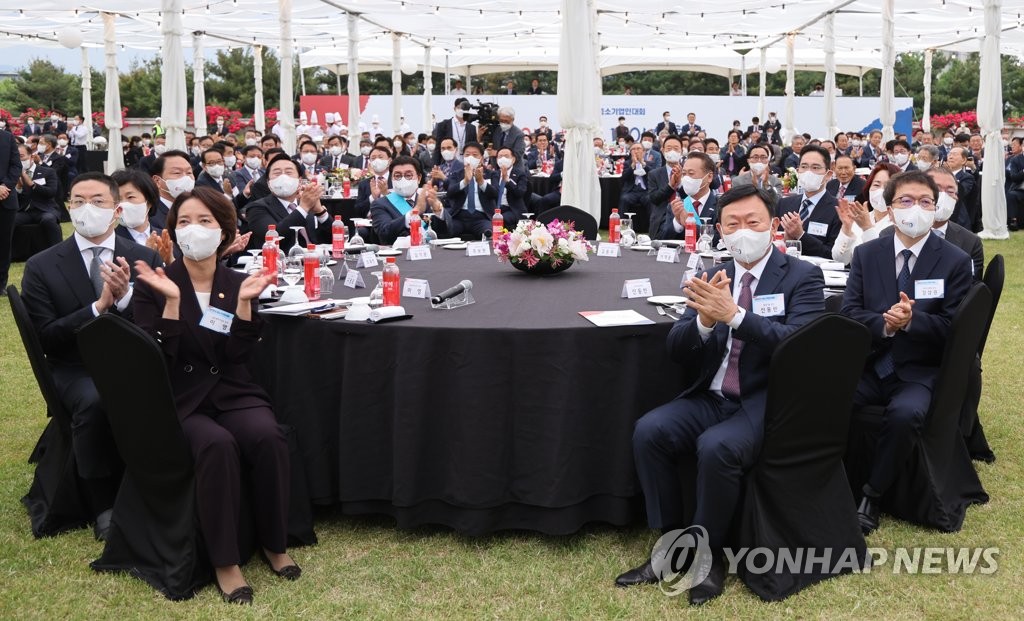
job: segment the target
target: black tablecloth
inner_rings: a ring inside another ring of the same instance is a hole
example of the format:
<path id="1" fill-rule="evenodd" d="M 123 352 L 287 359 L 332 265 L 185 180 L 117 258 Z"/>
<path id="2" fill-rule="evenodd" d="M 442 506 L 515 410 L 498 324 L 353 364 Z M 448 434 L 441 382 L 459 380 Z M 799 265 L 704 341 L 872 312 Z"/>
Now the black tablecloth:
<path id="1" fill-rule="evenodd" d="M 353 217 L 368 217 L 366 216 L 356 216 L 355 209 L 356 198 L 334 198 L 323 196 L 321 201 L 330 214 L 332 220 L 335 215 L 342 215 L 344 222 L 350 222 Z"/>
<path id="2" fill-rule="evenodd" d="M 402 277 L 426 278 L 436 293 L 466 278 L 473 280 L 476 304 L 453 310 L 432 310 L 426 300 L 402 300 L 413 320 L 377 325 L 268 315 L 261 352 L 255 360 L 257 372 L 273 395 L 278 419 L 295 428 L 309 479 L 311 497 L 320 504 L 338 503 L 348 513 L 384 513 L 394 516 L 401 527 L 440 523 L 474 536 L 502 529 L 528 529 L 554 534 L 572 533 L 588 522 L 626 524 L 638 518 L 638 493 L 631 450 L 632 423 L 644 412 L 673 398 L 681 390 L 679 368 L 667 358 L 665 339 L 671 324 L 643 299 L 620 299 L 624 278 L 651 278 L 655 294 L 677 294 L 685 265 L 660 263 L 640 252 L 626 250 L 622 258 L 593 257 L 556 276 L 537 277 L 522 273 L 492 257 L 466 257 L 463 252 L 435 248 L 433 260 L 412 262 L 399 258 Z M 576 313 L 580 310 L 634 309 L 657 322 L 652 326 L 597 328 Z M 339 281 L 333 298 L 353 296 Z M 374 280 L 366 269 L 362 274 L 371 287 Z"/>
<path id="3" fill-rule="evenodd" d="M 620 175 L 616 177 L 599 177 L 601 192 L 601 215 L 599 223 L 599 228 L 608 229 L 608 218 L 612 209 L 618 207 L 622 190 L 622 180 Z M 539 196 L 543 196 L 557 189 L 560 182 L 547 177 L 530 176 L 529 181 L 530 191 Z"/>

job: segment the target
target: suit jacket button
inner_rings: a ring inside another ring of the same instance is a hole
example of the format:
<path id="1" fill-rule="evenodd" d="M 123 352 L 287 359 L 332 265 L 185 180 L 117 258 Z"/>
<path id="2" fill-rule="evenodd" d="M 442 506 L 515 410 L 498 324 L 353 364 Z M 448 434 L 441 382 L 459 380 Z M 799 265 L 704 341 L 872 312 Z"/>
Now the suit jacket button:
<path id="1" fill-rule="evenodd" d="M 193 370 L 193 366 L 190 364 L 186 364 L 184 367 L 184 371 L 187 373 L 191 373 Z"/>
<path id="2" fill-rule="evenodd" d="M 215 375 L 219 373 L 219 371 L 218 367 L 214 366 L 213 365 L 210 369 L 210 373 L 213 375 Z"/>

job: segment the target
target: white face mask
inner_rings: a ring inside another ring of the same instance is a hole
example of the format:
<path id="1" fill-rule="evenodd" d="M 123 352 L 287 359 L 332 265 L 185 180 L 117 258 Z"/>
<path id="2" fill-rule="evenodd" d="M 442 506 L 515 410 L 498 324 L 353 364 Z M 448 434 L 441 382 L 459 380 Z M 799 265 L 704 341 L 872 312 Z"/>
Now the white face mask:
<path id="1" fill-rule="evenodd" d="M 869 201 L 873 209 L 880 211 L 886 211 L 888 208 L 884 200 L 884 188 L 877 188 L 869 190 Z"/>
<path id="2" fill-rule="evenodd" d="M 341 155 L 342 153 L 342 148 L 339 146 L 333 146 L 331 147 L 330 148 L 330 152 L 332 156 L 337 157 Z"/>
<path id="3" fill-rule="evenodd" d="M 175 230 L 176 241 L 184 256 L 195 261 L 201 261 L 214 255 L 221 242 L 221 228 L 209 228 L 199 224 L 191 224 Z"/>
<path id="4" fill-rule="evenodd" d="M 761 175 L 767 167 L 767 164 L 762 162 L 754 162 L 750 164 L 751 172 L 756 176 Z"/>
<path id="5" fill-rule="evenodd" d="M 414 149 L 417 145 L 418 144 L 416 140 L 415 139 L 411 139 L 406 141 L 406 145 L 411 149 Z"/>
<path id="6" fill-rule="evenodd" d="M 653 148 L 653 142 L 649 140 L 648 140 L 640 142 L 645 150 L 649 150 Z"/>
<path id="7" fill-rule="evenodd" d="M 943 140 L 943 144 L 946 146 L 950 146 L 954 143 L 954 139 L 951 137 L 945 137 Z"/>
<path id="8" fill-rule="evenodd" d="M 816 192 L 821 189 L 825 175 L 816 173 L 812 171 L 805 171 L 800 173 L 799 174 L 798 179 L 805 192 Z"/>
<path id="9" fill-rule="evenodd" d="M 604 149 L 602 147 L 594 145 L 594 153 L 597 155 L 601 155 L 604 153 Z"/>
<path id="10" fill-rule="evenodd" d="M 376 159 L 370 160 L 370 167 L 375 173 L 380 174 L 387 170 L 390 164 L 389 160 L 382 158 L 378 158 Z"/>
<path id="11" fill-rule="evenodd" d="M 21 163 L 24 171 L 28 171 L 31 167 L 32 166 L 32 162 L 29 158 L 29 160 L 22 160 Z"/>
<path id="12" fill-rule="evenodd" d="M 720 162 L 720 154 L 718 153 L 707 153 L 708 156 L 713 162 L 718 163 Z"/>
<path id="13" fill-rule="evenodd" d="M 367 146 L 362 146 L 360 149 L 360 153 L 364 156 L 368 156 L 371 150 L 371 147 Z"/>
<path id="14" fill-rule="evenodd" d="M 514 161 L 510 158 L 506 157 L 502 157 L 497 159 L 497 165 L 503 169 L 510 169 Z"/>
<path id="15" fill-rule="evenodd" d="M 297 192 L 299 184 L 299 178 L 283 174 L 268 182 L 268 186 L 274 195 L 280 198 L 286 199 L 292 196 Z"/>
<path id="16" fill-rule="evenodd" d="M 703 178 L 693 178 L 689 176 L 683 176 L 681 186 L 683 190 L 687 195 L 692 197 L 697 195 L 701 190 L 703 183 Z"/>
<path id="17" fill-rule="evenodd" d="M 940 192 L 936 204 L 936 209 L 934 213 L 934 220 L 937 222 L 944 222 L 950 219 L 956 206 L 956 199 L 944 192 Z"/>
<path id="18" fill-rule="evenodd" d="M 455 150 L 447 149 L 443 149 L 441 152 L 442 159 L 447 162 L 451 161 L 455 158 L 456 154 Z"/>
<path id="19" fill-rule="evenodd" d="M 149 139 L 143 139 L 142 142 L 144 146 L 150 146 L 151 142 Z"/>
<path id="20" fill-rule="evenodd" d="M 64 147 L 68 145 L 68 141 L 65 139 L 58 139 L 58 144 L 60 147 Z"/>
<path id="21" fill-rule="evenodd" d="M 98 207 L 90 203 L 86 203 L 78 207 L 70 210 L 69 213 L 75 230 L 82 236 L 88 238 L 94 238 L 100 236 L 108 230 L 113 219 L 113 211 Z"/>
<path id="22" fill-rule="evenodd" d="M 891 210 L 890 214 L 896 227 L 906 235 L 913 238 L 917 238 L 928 233 L 935 221 L 935 211 L 928 211 L 923 209 L 920 205 L 916 204 L 911 207 Z"/>
<path id="23" fill-rule="evenodd" d="M 404 144 L 403 142 L 399 141 L 394 141 L 393 144 L 395 151 L 399 151 L 403 148 Z"/>
<path id="24" fill-rule="evenodd" d="M 315 164 L 317 157 L 317 153 L 306 152 L 301 155 L 301 161 L 304 165 L 309 166 Z"/>
<path id="25" fill-rule="evenodd" d="M 45 154 L 46 152 L 46 146 L 44 143 L 40 143 L 37 147 L 37 153 L 40 154 Z"/>
<path id="26" fill-rule="evenodd" d="M 771 230 L 757 232 L 750 229 L 740 229 L 732 233 L 723 236 L 723 240 L 727 249 L 734 259 L 747 263 L 752 263 L 761 259 L 770 247 L 772 240 Z"/>
<path id="27" fill-rule="evenodd" d="M 418 181 L 415 179 L 403 179 L 395 179 L 392 184 L 394 191 L 404 198 L 410 198 L 415 194 L 418 187 Z"/>
<path id="28" fill-rule="evenodd" d="M 917 168 L 922 171 L 928 171 L 932 166 L 932 162 L 928 162 L 919 160 L 916 163 Z"/>
<path id="29" fill-rule="evenodd" d="M 512 127 L 512 123 L 500 123 L 499 125 L 501 130 L 505 132 L 509 131 Z"/>
<path id="30" fill-rule="evenodd" d="M 230 170 L 234 168 L 237 162 L 237 158 L 234 156 L 225 156 L 224 160 L 226 168 Z"/>
<path id="31" fill-rule="evenodd" d="M 145 202 L 139 203 L 121 202 L 122 214 L 120 220 L 123 225 L 129 228 L 134 228 L 140 226 L 147 220 L 149 207 Z"/>
<path id="32" fill-rule="evenodd" d="M 893 158 L 896 165 L 901 167 L 905 165 L 909 160 L 909 154 L 901 152 L 899 153 L 895 153 Z"/>
<path id="33" fill-rule="evenodd" d="M 433 152 L 436 148 L 436 144 L 434 143 L 428 143 L 427 142 L 426 147 L 429 152 Z"/>
<path id="34" fill-rule="evenodd" d="M 225 170 L 225 166 L 220 164 L 216 165 L 211 165 L 206 168 L 208 174 L 215 179 L 219 179 L 222 178 Z"/>
<path id="35" fill-rule="evenodd" d="M 480 162 L 479 158 L 475 156 L 464 156 L 464 163 L 472 169 L 474 169 L 479 166 Z"/>
<path id="36" fill-rule="evenodd" d="M 252 170 L 255 170 L 259 168 L 261 163 L 261 158 L 255 157 L 246 158 L 245 163 L 248 168 Z"/>
<path id="37" fill-rule="evenodd" d="M 177 179 L 164 179 L 167 191 L 171 196 L 172 198 L 176 198 L 184 192 L 191 192 L 194 188 L 194 178 L 187 176 L 183 176 Z"/>
<path id="38" fill-rule="evenodd" d="M 671 164 L 678 163 L 682 158 L 681 152 L 673 150 L 669 150 L 664 152 L 664 157 L 666 161 Z"/>
<path id="39" fill-rule="evenodd" d="M 455 110 L 455 115 L 458 119 L 462 119 L 465 113 L 465 111 L 460 108 L 459 108 Z"/>
<path id="40" fill-rule="evenodd" d="M 156 155 L 160 155 L 166 152 L 168 147 L 164 144 L 157 144 L 154 148 L 154 152 Z"/>

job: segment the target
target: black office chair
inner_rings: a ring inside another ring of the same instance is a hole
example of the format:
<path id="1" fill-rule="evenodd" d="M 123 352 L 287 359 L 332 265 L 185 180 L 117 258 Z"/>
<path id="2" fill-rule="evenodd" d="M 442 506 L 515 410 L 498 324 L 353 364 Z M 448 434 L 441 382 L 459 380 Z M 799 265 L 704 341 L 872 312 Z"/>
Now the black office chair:
<path id="1" fill-rule="evenodd" d="M 945 532 L 957 532 L 962 526 L 968 505 L 987 503 L 989 498 L 983 488 L 972 463 L 958 423 L 967 388 L 967 377 L 971 364 L 976 358 L 987 318 L 991 310 L 992 295 L 983 283 L 976 283 L 964 298 L 952 319 L 925 426 L 920 440 L 909 457 L 906 466 L 880 500 L 882 510 L 897 518 Z M 878 433 L 884 417 L 884 407 L 872 406 L 859 409 L 854 414 L 846 463 L 848 476 L 855 491 L 859 494 L 869 473 Z"/>
<path id="2" fill-rule="evenodd" d="M 867 327 L 841 315 L 828 314 L 814 320 L 784 339 L 777 347 L 770 362 L 763 447 L 757 462 L 745 478 L 745 496 L 737 519 L 739 547 L 773 549 L 777 559 L 781 550 L 813 549 L 820 555 L 825 549 L 833 551 L 828 568 L 817 565 L 810 571 L 750 573 L 743 570 L 747 564 L 741 564 L 741 580 L 764 601 L 780 600 L 829 577 L 852 571 L 837 566 L 845 550 L 855 550 L 858 567 L 863 567 L 867 548 L 856 517 L 856 506 L 843 465 L 853 398 L 872 341 Z M 800 377 L 799 386 L 794 386 L 793 377 Z M 828 362 L 808 365 L 808 360 Z"/>
<path id="3" fill-rule="evenodd" d="M 844 297 L 842 293 L 836 293 L 825 298 L 825 310 L 829 313 L 840 313 L 842 306 Z"/>
<path id="4" fill-rule="evenodd" d="M 598 233 L 598 224 L 595 218 L 588 213 L 578 208 L 566 205 L 563 205 L 547 210 L 535 217 L 537 221 L 547 224 L 556 219 L 565 222 L 571 222 L 575 223 L 575 229 L 583 232 L 586 240 L 596 240 Z"/>
<path id="5" fill-rule="evenodd" d="M 984 329 L 976 358 L 972 363 L 968 379 L 967 395 L 960 415 L 960 427 L 972 459 L 989 463 L 994 462 L 996 458 L 987 441 L 978 411 L 982 392 L 982 375 L 981 360 L 991 326 L 1000 300 L 1005 278 L 1005 269 L 1003 256 L 998 254 L 993 257 L 985 271 L 982 282 L 989 288 L 993 301 Z"/>
<path id="6" fill-rule="evenodd" d="M 97 571 L 124 571 L 143 580 L 172 600 L 187 599 L 212 579 L 212 572 L 201 540 L 196 513 L 192 454 L 181 429 L 162 351 L 149 335 L 128 321 L 113 315 L 102 315 L 85 325 L 78 333 L 79 350 L 103 403 L 114 438 L 126 469 L 113 509 L 112 523 L 102 556 L 91 564 Z M 126 360 L 131 364 L 111 365 L 110 360 Z"/>
<path id="7" fill-rule="evenodd" d="M 59 398 L 45 355 L 27 309 L 16 287 L 11 285 L 7 290 L 12 312 L 38 386 L 47 406 L 47 414 L 50 419 L 29 459 L 36 467 L 29 491 L 21 500 L 28 510 L 33 535 L 38 538 L 86 526 L 92 517 L 78 477 L 76 462 L 72 448 L 71 419 Z"/>

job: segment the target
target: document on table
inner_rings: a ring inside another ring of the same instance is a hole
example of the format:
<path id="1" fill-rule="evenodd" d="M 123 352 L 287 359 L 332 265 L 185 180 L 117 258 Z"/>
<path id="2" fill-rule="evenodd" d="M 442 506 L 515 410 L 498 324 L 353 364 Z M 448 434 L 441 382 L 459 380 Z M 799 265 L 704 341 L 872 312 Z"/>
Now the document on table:
<path id="1" fill-rule="evenodd" d="M 618 311 L 580 311 L 579 314 L 598 327 L 602 327 L 655 324 L 655 322 L 633 310 L 622 310 Z"/>

